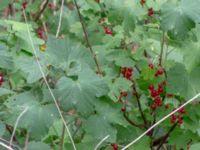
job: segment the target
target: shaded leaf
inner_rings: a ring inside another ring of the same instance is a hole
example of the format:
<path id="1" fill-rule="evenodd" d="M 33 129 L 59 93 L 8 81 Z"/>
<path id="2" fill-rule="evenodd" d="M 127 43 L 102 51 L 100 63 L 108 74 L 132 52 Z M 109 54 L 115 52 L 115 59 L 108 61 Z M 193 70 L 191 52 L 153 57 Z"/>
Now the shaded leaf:
<path id="1" fill-rule="evenodd" d="M 176 63 L 177 64 L 172 67 L 172 69 L 171 67 L 169 71 L 167 71 L 167 93 L 173 93 L 177 95 L 179 95 L 185 98 L 189 98 L 191 93 L 190 93 L 191 88 L 189 82 L 189 76 L 184 66 L 185 65 L 179 64 L 181 63 Z"/>
<path id="2" fill-rule="evenodd" d="M 98 97 L 104 95 L 108 92 L 108 88 L 103 78 L 101 77 L 99 77 L 90 70 L 88 69 L 84 69 L 86 70 L 81 71 L 77 77 L 75 78 L 78 78 L 74 80 L 71 78 L 63 77 L 58 81 L 57 86 L 59 98 L 60 99 L 63 106 L 69 105 L 71 106 L 75 106 L 78 110 L 80 112 L 84 114 L 86 114 L 92 111 L 93 110 L 93 106 L 94 104 L 97 99 L 96 97 Z"/>
<path id="3" fill-rule="evenodd" d="M 97 115 L 92 115 L 94 116 L 89 117 L 85 123 L 84 127 L 87 133 L 91 135 L 96 139 L 102 140 L 105 136 L 110 135 L 110 137 L 105 141 L 114 142 L 115 142 L 116 138 L 116 136 L 117 132 L 115 128 L 112 127 L 106 119 L 105 117 Z"/>
<path id="4" fill-rule="evenodd" d="M 18 127 L 26 128 L 31 134 L 31 136 L 37 139 L 39 139 L 43 136 L 48 132 L 49 128 L 57 117 L 58 117 L 57 109 L 55 108 L 54 104 L 51 104 L 41 105 L 37 99 L 33 94 L 29 92 L 25 92 L 18 95 L 12 96 L 5 104 L 10 110 L 10 114 L 8 114 L 9 116 L 12 115 L 7 121 L 12 122 L 10 123 L 14 124 L 16 119 L 22 111 L 26 108 L 28 108 L 28 109 L 25 113 L 20 120 Z M 37 123 L 37 124 L 34 123 L 38 122 Z"/>
<path id="5" fill-rule="evenodd" d="M 28 150 L 49 150 L 52 148 L 50 146 L 42 142 L 37 142 L 31 141 L 33 142 L 29 142 L 27 146 L 28 148 Z"/>

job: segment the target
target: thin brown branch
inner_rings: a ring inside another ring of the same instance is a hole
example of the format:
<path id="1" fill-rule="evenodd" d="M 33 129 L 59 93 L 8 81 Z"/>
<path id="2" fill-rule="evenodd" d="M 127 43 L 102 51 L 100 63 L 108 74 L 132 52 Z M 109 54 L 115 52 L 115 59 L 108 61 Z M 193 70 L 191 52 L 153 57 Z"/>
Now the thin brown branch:
<path id="1" fill-rule="evenodd" d="M 136 89 L 134 81 L 133 82 L 133 90 L 135 94 L 137 103 L 138 105 L 139 111 L 144 122 L 145 128 L 148 128 L 148 123 L 142 109 L 141 103 L 140 102 L 140 98 L 138 93 Z"/>
<path id="2" fill-rule="evenodd" d="M 14 11 L 13 4 L 11 3 L 8 5 L 10 14 L 12 17 L 14 15 Z"/>
<path id="3" fill-rule="evenodd" d="M 42 10 L 41 8 L 37 15 L 35 19 L 35 22 L 37 22 L 42 14 L 46 8 L 49 2 L 49 0 L 44 1 L 46 2 L 42 2 L 44 3 L 42 7 Z"/>
<path id="4" fill-rule="evenodd" d="M 149 59 L 149 56 L 146 50 L 144 50 L 144 56 Z"/>
<path id="5" fill-rule="evenodd" d="M 144 125 L 140 124 L 141 125 L 137 124 L 131 120 L 130 119 L 124 111 L 123 115 L 127 122 L 128 122 L 133 126 L 141 128 L 144 128 Z"/>
<path id="6" fill-rule="evenodd" d="M 137 65 L 135 65 L 135 67 L 139 74 L 140 73 L 141 75 L 141 71 Z"/>
<path id="7" fill-rule="evenodd" d="M 97 69 L 99 74 L 102 74 L 102 71 L 101 71 L 99 63 L 95 53 L 93 49 L 92 50 L 92 46 L 89 41 L 89 38 L 86 27 L 84 23 L 84 21 L 82 17 L 80 12 L 79 7 L 76 0 L 74 0 L 74 3 L 76 7 L 80 22 L 81 23 L 85 38 L 87 45 L 88 46 L 91 53 L 95 62 Z"/>
<path id="8" fill-rule="evenodd" d="M 161 44 L 161 48 L 159 60 L 159 65 L 162 66 L 162 61 L 164 48 L 165 38 L 165 32 L 163 32 L 162 35 Z"/>
<path id="9" fill-rule="evenodd" d="M 161 148 L 168 138 L 170 134 L 175 128 L 177 125 L 177 123 L 175 123 L 169 130 L 166 134 L 158 139 L 156 139 L 153 143 L 154 146 L 159 144 L 159 147 L 158 145 L 157 150 L 159 150 Z"/>
<path id="10" fill-rule="evenodd" d="M 7 124 L 6 123 L 6 128 L 11 135 L 13 131 L 13 127 Z M 14 134 L 13 140 L 18 143 L 16 136 Z"/>
<path id="11" fill-rule="evenodd" d="M 82 124 L 82 121 L 79 117 L 76 121 L 76 129 L 73 134 L 72 137 L 74 138 L 78 132 L 81 128 Z"/>
<path id="12" fill-rule="evenodd" d="M 64 124 L 63 124 L 61 136 L 60 143 L 60 150 L 63 150 L 64 140 L 65 132 L 65 128 Z"/>
<path id="13" fill-rule="evenodd" d="M 154 141 L 153 136 L 155 129 L 154 127 L 148 134 L 151 140 L 150 145 L 151 149 L 153 149 L 153 139 Z M 152 116 L 153 114 L 153 121 L 151 125 L 151 126 L 156 123 L 156 113 L 153 109 Z"/>
<path id="14" fill-rule="evenodd" d="M 24 148 L 24 150 L 28 150 L 28 146 L 29 138 L 29 133 L 27 131 L 26 138 Z"/>

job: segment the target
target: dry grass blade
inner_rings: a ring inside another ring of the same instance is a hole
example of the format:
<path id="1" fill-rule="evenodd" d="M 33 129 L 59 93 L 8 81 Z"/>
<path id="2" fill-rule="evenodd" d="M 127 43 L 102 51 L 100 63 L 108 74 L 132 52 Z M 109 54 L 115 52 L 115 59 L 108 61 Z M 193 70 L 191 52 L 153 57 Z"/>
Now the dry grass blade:
<path id="1" fill-rule="evenodd" d="M 62 21 L 63 10 L 64 4 L 64 0 L 62 0 L 60 14 L 59 21 L 57 30 L 56 35 L 57 38 L 59 35 L 60 30 Z"/>
<path id="2" fill-rule="evenodd" d="M 102 139 L 95 147 L 94 150 L 97 150 L 102 143 L 110 137 L 110 135 L 108 135 Z"/>
<path id="3" fill-rule="evenodd" d="M 0 145 L 8 150 L 15 150 L 13 148 L 1 142 L 0 141 Z"/>
<path id="4" fill-rule="evenodd" d="M 27 30 L 30 42 L 31 42 L 32 49 L 35 57 L 36 57 L 36 61 L 38 65 L 40 71 L 42 75 L 44 81 L 47 87 L 54 102 L 59 114 L 62 121 L 66 129 L 71 142 L 73 146 L 73 149 L 76 150 L 75 144 L 70 132 L 67 124 L 65 121 L 64 117 L 59 107 L 58 102 L 57 102 L 55 97 L 51 89 L 47 80 L 44 72 L 40 63 L 38 59 L 36 50 L 33 43 L 33 39 L 32 39 L 30 30 L 27 22 L 27 18 L 25 12 L 26 11 L 22 8 L 23 9 L 23 13 L 25 21 L 27 28 Z"/>
<path id="5" fill-rule="evenodd" d="M 16 130 L 19 122 L 21 118 L 26 112 L 28 109 L 28 107 L 26 107 L 20 114 L 17 118 L 16 122 L 15 123 L 14 127 L 10 140 L 9 146 L 13 145 L 12 144 L 15 133 Z"/>

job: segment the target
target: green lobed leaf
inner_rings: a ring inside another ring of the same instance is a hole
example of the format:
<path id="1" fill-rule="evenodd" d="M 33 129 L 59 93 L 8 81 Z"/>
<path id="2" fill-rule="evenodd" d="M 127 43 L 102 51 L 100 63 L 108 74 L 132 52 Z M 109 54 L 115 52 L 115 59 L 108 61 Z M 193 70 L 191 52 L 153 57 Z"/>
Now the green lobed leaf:
<path id="1" fill-rule="evenodd" d="M 199 18 L 200 12 L 200 8 L 197 6 L 200 4 L 200 0 L 193 0 L 189 1 L 185 0 L 181 0 L 176 3 L 174 2 L 166 2 L 161 9 L 161 28 L 166 31 L 170 31 L 170 34 L 174 36 L 177 36 L 181 38 L 185 38 L 188 32 L 189 31 L 193 28 L 195 27 L 195 23 L 200 21 L 200 16 Z"/>
<path id="2" fill-rule="evenodd" d="M 0 96 L 11 94 L 14 94 L 14 92 L 8 89 L 4 88 L 1 87 L 0 90 Z"/>
<path id="3" fill-rule="evenodd" d="M 177 63 L 168 71 L 167 72 L 167 93 L 172 93 L 178 95 L 179 95 L 185 98 L 189 98 L 191 94 L 191 89 L 189 81 L 189 77 L 188 73 L 185 68 L 183 64 Z"/>
<path id="4" fill-rule="evenodd" d="M 89 66 L 93 66 L 94 62 L 92 59 L 91 53 L 89 53 L 89 50 L 83 47 L 80 43 L 76 43 L 71 40 L 67 39 L 60 40 L 51 35 L 50 34 L 48 40 L 47 45 L 47 49 L 45 53 L 46 58 L 48 61 L 48 63 L 57 68 L 60 68 L 70 75 L 77 75 L 80 70 L 84 68 Z M 74 67 L 74 63 L 75 65 L 77 67 Z"/>
<path id="5" fill-rule="evenodd" d="M 123 107 L 119 104 L 111 102 L 109 102 L 108 103 L 109 99 L 106 99 L 102 100 L 102 99 L 96 103 L 96 109 L 97 113 L 101 116 L 103 116 L 104 119 L 111 124 L 117 124 L 123 126 L 125 126 L 125 128 L 128 124 L 126 120 L 125 120 L 122 112 L 121 111 L 121 107 Z"/>
<path id="6" fill-rule="evenodd" d="M 58 81 L 57 86 L 59 98 L 63 106 L 70 105 L 68 106 L 73 106 L 77 108 L 79 112 L 84 113 L 82 114 L 87 114 L 93 110 L 93 106 L 98 97 L 105 95 L 108 91 L 108 88 L 103 78 L 98 76 L 95 74 L 90 70 L 85 68 L 85 69 L 80 72 L 76 77 L 77 79 L 63 77 Z"/>
<path id="7" fill-rule="evenodd" d="M 38 142 L 33 141 L 29 142 L 27 146 L 29 148 L 26 150 L 49 150 L 52 148 L 50 146 L 42 142 Z"/>
<path id="8" fill-rule="evenodd" d="M 200 67 L 197 67 L 193 69 L 190 74 L 190 81 L 194 91 L 194 93 L 199 93 L 200 89 L 200 83 L 199 85 L 200 81 L 200 77 L 199 79 L 200 71 Z"/>
<path id="9" fill-rule="evenodd" d="M 19 69 L 25 73 L 25 77 L 27 81 L 27 83 L 33 83 L 37 81 L 44 76 L 42 74 L 41 72 L 38 64 L 35 58 L 36 57 L 20 57 L 16 59 L 16 64 L 18 65 Z M 47 66 L 45 66 L 45 64 L 44 59 L 39 59 L 40 57 L 38 58 L 42 68 L 42 70 L 46 76 L 47 73 Z"/>
<path id="10" fill-rule="evenodd" d="M 4 135 L 6 131 L 6 128 L 3 122 L 1 120 L 0 123 L 0 137 Z"/>
<path id="11" fill-rule="evenodd" d="M 189 40 L 185 41 L 182 45 L 180 49 L 181 52 L 183 57 L 183 62 L 181 63 L 184 63 L 188 71 L 191 72 L 194 68 L 199 66 L 200 64 L 200 58 L 199 60 L 200 54 L 200 45 L 199 43 L 200 39 L 199 37 L 197 37 L 197 41 Z M 198 35 L 200 31 L 200 27 L 199 26 L 197 27 L 192 31 L 197 33 L 197 36 L 199 36 Z"/>
<path id="12" fill-rule="evenodd" d="M 118 78 L 116 78 L 115 81 L 109 84 L 110 89 L 109 94 L 108 94 L 111 99 L 115 102 L 119 101 L 118 100 L 118 97 L 122 91 L 129 91 L 131 89 L 132 83 L 132 82 L 124 78 L 120 77 Z"/>
<path id="13" fill-rule="evenodd" d="M 16 119 L 23 110 L 27 108 L 27 110 L 21 118 L 19 123 L 18 127 L 25 128 L 32 134 L 30 135 L 36 139 L 41 139 L 44 135 L 48 133 L 49 128 L 52 124 L 54 121 L 54 120 L 58 118 L 58 115 L 56 107 L 55 108 L 54 104 L 48 104 L 44 105 L 40 104 L 37 98 L 30 92 L 26 92 L 24 93 L 23 93 L 13 96 L 6 101 L 5 104 L 10 110 L 9 116 L 12 115 L 12 117 L 9 117 L 7 121 L 12 124 L 14 124 L 16 120 Z M 37 121 L 37 125 L 35 124 Z"/>
<path id="14" fill-rule="evenodd" d="M 9 53 L 8 48 L 2 45 L 0 45 L 0 67 L 3 68 L 8 69 L 12 69 L 14 66 L 13 60 L 10 54 Z"/>
<path id="15" fill-rule="evenodd" d="M 105 141 L 114 142 L 115 142 L 116 138 L 117 130 L 112 126 L 111 125 L 106 119 L 105 117 L 98 115 L 92 115 L 94 116 L 90 116 L 87 120 L 84 125 L 84 128 L 88 134 L 92 135 L 94 138 L 100 140 L 104 138 L 105 136 L 110 135 L 110 137 Z"/>
<path id="16" fill-rule="evenodd" d="M 190 150 L 199 150 L 200 144 L 200 143 L 194 143 L 196 144 L 192 144 L 190 147 Z"/>

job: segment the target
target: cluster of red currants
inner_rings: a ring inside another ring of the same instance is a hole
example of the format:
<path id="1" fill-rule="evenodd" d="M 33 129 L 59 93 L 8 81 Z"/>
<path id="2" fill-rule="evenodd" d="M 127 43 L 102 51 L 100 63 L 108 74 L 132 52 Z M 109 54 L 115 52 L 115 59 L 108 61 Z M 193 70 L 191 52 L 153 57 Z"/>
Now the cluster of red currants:
<path id="1" fill-rule="evenodd" d="M 118 145 L 113 143 L 112 145 L 111 143 L 111 145 L 113 149 L 114 150 L 118 150 Z"/>
<path id="2" fill-rule="evenodd" d="M 45 34 L 45 32 L 43 27 L 41 26 L 36 29 L 36 34 L 37 34 L 39 38 L 44 40 L 45 38 L 44 32 Z"/>
<path id="3" fill-rule="evenodd" d="M 22 8 L 25 9 L 26 9 L 28 3 L 26 2 L 28 1 L 24 1 L 22 4 Z"/>
<path id="4" fill-rule="evenodd" d="M 56 5 L 55 5 L 51 2 L 52 3 L 48 3 L 48 8 L 51 10 L 56 10 Z"/>
<path id="5" fill-rule="evenodd" d="M 4 81 L 4 78 L 3 74 L 0 74 L 0 85 L 1 87 Z"/>
<path id="6" fill-rule="evenodd" d="M 119 98 L 120 101 L 122 97 L 127 97 L 128 96 L 128 92 L 124 91 L 126 92 L 121 92 Z"/>
<path id="7" fill-rule="evenodd" d="M 143 7 L 146 2 L 146 0 L 140 0 L 140 3 Z"/>
<path id="8" fill-rule="evenodd" d="M 130 68 L 127 67 L 125 67 L 121 69 L 121 72 L 124 78 L 128 79 L 126 80 L 131 80 L 132 75 L 133 71 L 133 68 L 129 67 Z"/>
<path id="9" fill-rule="evenodd" d="M 160 76 L 164 74 L 164 69 L 162 68 L 158 69 L 157 68 L 155 75 L 153 76 L 157 77 Z M 147 65 L 152 69 L 156 69 L 154 65 L 152 64 Z"/>
<path id="10" fill-rule="evenodd" d="M 157 106 L 159 107 L 163 106 L 162 100 L 163 101 L 162 97 L 159 95 L 164 94 L 165 94 L 164 87 L 166 86 L 166 82 L 164 80 L 162 83 L 158 84 L 158 86 L 156 90 L 154 86 L 155 85 L 149 85 L 148 88 L 150 92 L 150 94 L 153 100 L 153 104 L 151 106 L 152 109 L 155 110 Z M 148 64 L 148 66 L 152 69 L 156 69 L 156 73 L 153 75 L 156 77 L 160 76 L 164 74 L 164 69 L 162 68 L 157 69 L 153 64 Z M 168 106 L 165 107 L 168 108 Z"/>
<path id="11" fill-rule="evenodd" d="M 119 98 L 119 102 L 124 103 L 126 103 L 126 101 L 122 100 L 122 97 L 127 97 L 128 96 L 128 92 L 124 91 L 126 92 L 121 92 Z M 121 110 L 122 112 L 126 112 L 126 108 L 124 107 L 122 107 Z"/>
<path id="12" fill-rule="evenodd" d="M 184 108 L 182 108 L 177 112 L 180 114 L 176 115 L 175 114 L 171 115 L 171 124 L 176 124 L 174 123 L 182 124 L 183 122 L 183 114 L 187 113 L 186 112 Z M 177 108 L 173 109 L 176 110 L 176 109 Z"/>
<path id="13" fill-rule="evenodd" d="M 166 82 L 164 81 L 160 84 L 158 84 L 158 86 L 157 90 L 155 90 L 154 85 L 149 85 L 148 88 L 150 92 L 151 96 L 153 100 L 153 104 L 151 106 L 152 109 L 155 110 L 157 106 L 160 107 L 163 105 L 162 102 L 162 97 L 159 95 L 163 93 L 169 98 L 170 98 L 174 96 L 173 94 L 168 94 L 164 93 L 164 86 L 166 86 Z M 183 123 L 183 114 L 187 113 L 186 112 L 184 108 L 183 108 L 178 111 L 179 115 L 174 115 L 176 114 L 171 115 L 171 123 L 174 124 L 176 123 L 181 124 Z M 157 77 L 164 74 L 164 69 L 160 68 L 161 69 L 157 69 L 155 75 L 153 76 Z M 152 64 L 147 65 L 152 69 L 155 69 L 154 65 Z M 165 105 L 165 108 L 168 108 L 169 106 L 170 105 Z M 176 109 L 175 107 L 174 111 Z"/>
<path id="14" fill-rule="evenodd" d="M 105 34 L 110 35 L 114 34 L 113 33 L 110 28 L 109 28 L 105 26 L 103 26 L 103 27 Z"/>
<path id="15" fill-rule="evenodd" d="M 158 84 L 158 88 L 156 89 L 155 90 L 154 85 L 149 85 L 148 88 L 150 92 L 151 96 L 153 100 L 153 104 L 151 106 L 152 109 L 155 110 L 157 106 L 160 107 L 164 104 L 162 104 L 162 99 L 160 95 L 164 92 L 164 87 L 166 84 L 165 80 L 164 82 L 163 82 L 160 84 Z"/>
<path id="16" fill-rule="evenodd" d="M 100 24 L 101 24 L 104 30 L 104 33 L 108 35 L 113 35 L 113 33 L 111 29 L 104 25 L 103 24 L 105 20 L 104 18 L 100 18 L 98 22 Z"/>
<path id="17" fill-rule="evenodd" d="M 151 17 L 153 16 L 154 12 L 152 7 L 151 6 L 148 10 L 148 16 Z M 146 0 L 140 0 L 140 3 L 143 8 L 144 4 L 145 6 Z"/>
<path id="18" fill-rule="evenodd" d="M 153 16 L 154 12 L 152 7 L 148 9 L 148 16 L 151 17 Z"/>

